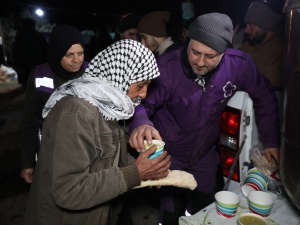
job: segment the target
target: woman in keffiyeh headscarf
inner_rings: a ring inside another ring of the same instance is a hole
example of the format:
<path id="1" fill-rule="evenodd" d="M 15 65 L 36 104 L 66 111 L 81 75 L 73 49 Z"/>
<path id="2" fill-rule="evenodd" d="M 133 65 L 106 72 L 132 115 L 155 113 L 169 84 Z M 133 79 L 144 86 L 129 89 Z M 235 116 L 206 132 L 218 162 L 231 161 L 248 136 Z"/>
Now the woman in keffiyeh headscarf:
<path id="1" fill-rule="evenodd" d="M 134 112 L 134 106 L 142 99 L 146 97 L 147 88 L 152 79 L 156 78 L 159 74 L 155 59 L 151 51 L 140 43 L 132 40 L 120 40 L 99 53 L 90 63 L 82 77 L 68 82 L 61 86 L 52 94 L 45 107 L 43 113 L 45 120 L 43 128 L 41 148 L 25 212 L 25 225 L 72 224 L 90 225 L 99 224 L 116 224 L 121 207 L 119 196 L 136 186 L 140 185 L 141 180 L 161 178 L 167 176 L 170 160 L 166 152 L 151 161 L 148 157 L 155 151 L 155 147 L 139 155 L 137 161 L 127 153 L 127 136 L 123 124 L 119 122 L 130 118 Z"/>

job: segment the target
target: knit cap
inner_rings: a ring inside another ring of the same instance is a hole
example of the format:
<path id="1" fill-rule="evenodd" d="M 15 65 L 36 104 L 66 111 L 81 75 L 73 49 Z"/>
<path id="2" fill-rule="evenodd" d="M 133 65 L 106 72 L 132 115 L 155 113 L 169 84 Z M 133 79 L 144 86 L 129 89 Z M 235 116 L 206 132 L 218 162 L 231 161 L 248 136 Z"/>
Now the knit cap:
<path id="1" fill-rule="evenodd" d="M 275 13 L 266 3 L 260 2 L 252 2 L 248 9 L 246 14 L 245 17 L 244 22 L 247 23 L 253 24 L 260 27 L 265 30 L 271 31 L 275 31 L 277 29 L 280 22 L 282 18 L 282 15 Z"/>
<path id="2" fill-rule="evenodd" d="M 142 17 L 138 25 L 138 29 L 140 33 L 144 33 L 155 37 L 168 37 L 167 30 L 167 23 L 169 22 L 170 16 L 170 12 L 166 11 L 154 11 L 149 13 Z"/>
<path id="3" fill-rule="evenodd" d="M 228 45 L 232 43 L 233 29 L 232 21 L 227 15 L 219 13 L 208 13 L 210 14 L 205 14 L 198 17 L 190 24 L 189 29 L 189 38 L 197 41 L 215 50 L 220 53 L 224 53 Z"/>
<path id="4" fill-rule="evenodd" d="M 123 32 L 130 29 L 136 29 L 138 28 L 138 24 L 140 19 L 139 16 L 133 13 L 129 13 L 125 15 L 121 18 L 119 31 L 122 33 Z"/>

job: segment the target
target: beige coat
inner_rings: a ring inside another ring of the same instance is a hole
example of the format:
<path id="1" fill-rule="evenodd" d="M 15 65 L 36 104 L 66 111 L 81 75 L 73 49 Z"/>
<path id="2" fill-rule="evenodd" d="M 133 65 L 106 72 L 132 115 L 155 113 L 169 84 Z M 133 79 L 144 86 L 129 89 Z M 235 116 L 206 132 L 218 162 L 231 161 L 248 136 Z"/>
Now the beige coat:
<path id="1" fill-rule="evenodd" d="M 127 136 L 125 132 L 124 125 L 120 125 L 117 121 L 105 121 L 102 115 L 97 108 L 86 101 L 77 97 L 67 96 L 60 100 L 52 109 L 46 118 L 43 128 L 41 148 L 31 188 L 25 213 L 25 225 L 72 225 L 104 225 L 115 224 L 121 207 L 117 202 L 124 193 L 141 182 L 137 168 L 132 157 L 127 152 Z"/>
<path id="2" fill-rule="evenodd" d="M 282 86 L 283 67 L 284 53 L 284 44 L 280 35 L 281 34 L 277 34 L 271 37 L 263 43 L 258 45 L 252 46 L 247 42 L 242 45 L 241 50 L 249 54 L 253 60 L 256 64 L 259 70 L 263 73 L 265 77 L 269 79 L 272 85 L 277 88 L 281 88 Z"/>

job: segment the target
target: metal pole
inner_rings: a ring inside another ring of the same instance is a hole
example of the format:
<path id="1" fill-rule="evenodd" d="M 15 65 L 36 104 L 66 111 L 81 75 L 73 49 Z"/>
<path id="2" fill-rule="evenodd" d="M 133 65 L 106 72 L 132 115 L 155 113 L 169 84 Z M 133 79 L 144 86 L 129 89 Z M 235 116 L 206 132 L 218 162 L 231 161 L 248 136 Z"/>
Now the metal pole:
<path id="1" fill-rule="evenodd" d="M 247 137 L 245 134 L 243 137 L 243 140 L 239 148 L 233 163 L 230 169 L 230 174 L 229 174 L 225 184 L 223 188 L 224 192 L 225 191 L 227 190 L 233 174 L 234 170 L 235 167 L 237 162 L 238 162 L 239 157 L 245 143 L 245 141 Z"/>

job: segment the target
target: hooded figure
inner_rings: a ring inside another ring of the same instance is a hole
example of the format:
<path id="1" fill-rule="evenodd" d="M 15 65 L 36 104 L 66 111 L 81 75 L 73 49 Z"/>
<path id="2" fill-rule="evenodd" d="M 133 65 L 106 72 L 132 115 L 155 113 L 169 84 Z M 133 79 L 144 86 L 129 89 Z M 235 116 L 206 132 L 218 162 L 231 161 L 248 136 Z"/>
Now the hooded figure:
<path id="1" fill-rule="evenodd" d="M 61 25 L 55 26 L 52 31 L 49 38 L 48 49 L 48 62 L 50 66 L 52 71 L 57 75 L 65 79 L 69 79 L 73 77 L 77 72 L 71 72 L 67 71 L 62 67 L 61 62 L 62 58 L 63 58 L 70 47 L 75 44 L 80 44 L 84 49 L 84 39 L 80 31 L 76 28 L 70 25 L 63 24 Z M 81 67 L 81 71 L 82 69 L 84 70 L 85 69 Z"/>
<path id="2" fill-rule="evenodd" d="M 272 8 L 268 3 L 254 1 L 256 2 L 251 3 L 246 13 L 244 20 L 246 26 L 244 30 L 244 42 L 240 48 L 241 50 L 250 55 L 250 56 L 256 64 L 259 69 L 268 80 L 269 80 L 276 91 L 280 113 L 281 122 L 282 124 L 283 112 L 283 97 L 282 88 L 283 84 L 284 52 L 284 18 L 283 14 L 279 14 L 275 11 Z"/>
<path id="3" fill-rule="evenodd" d="M 20 24 L 16 23 L 17 31 L 14 44 L 13 58 L 14 60 L 14 67 L 18 75 L 18 80 L 24 89 L 24 91 L 27 87 L 27 83 L 29 76 L 30 72 L 35 66 L 47 62 L 47 41 L 45 37 L 39 32 L 35 28 L 36 24 L 35 20 L 30 18 L 20 19 Z M 1 7 L 4 8 L 4 6 Z"/>
<path id="4" fill-rule="evenodd" d="M 253 1 L 250 5 L 247 11 L 244 19 L 244 23 L 253 24 L 260 27 L 265 30 L 270 31 L 275 31 L 281 28 L 279 26 L 283 19 L 283 15 L 279 14 L 272 10 L 272 8 L 267 4 L 263 2 Z"/>
<path id="5" fill-rule="evenodd" d="M 69 81 L 56 90 L 49 99 L 43 111 L 43 117 L 45 118 L 49 111 L 58 100 L 67 95 L 73 95 L 85 99 L 94 105 L 98 107 L 100 112 L 109 120 L 113 119 L 122 120 L 130 118 L 133 114 L 134 110 L 134 102 L 126 95 L 131 84 L 147 80 L 151 80 L 159 75 L 158 69 L 156 63 L 153 59 L 154 55 L 144 46 L 139 43 L 136 43 L 131 41 L 119 41 L 99 53 L 90 63 L 83 76 L 79 79 Z M 127 51 L 134 51 L 134 54 L 127 55 Z"/>
<path id="6" fill-rule="evenodd" d="M 146 97 L 147 88 L 151 81 L 160 75 L 154 55 L 147 48 L 137 41 L 127 39 L 116 42 L 99 53 L 90 63 L 83 76 L 77 79 L 69 81 L 60 87 L 52 94 L 43 111 L 44 122 L 41 149 L 25 212 L 25 225 L 75 224 L 88 225 L 95 224 L 99 225 L 116 224 L 122 206 L 121 195 L 136 186 L 140 185 L 142 179 L 155 179 L 167 176 L 171 158 L 165 152 L 153 160 L 147 158 L 155 151 L 155 147 L 139 155 L 136 161 L 127 151 L 128 139 L 124 128 L 125 126 L 123 121 L 131 117 L 134 111 L 134 99 Z"/>
<path id="7" fill-rule="evenodd" d="M 27 184 L 32 182 L 36 160 L 36 155 L 38 155 L 40 147 L 40 142 L 39 138 L 43 123 L 42 110 L 54 89 L 71 79 L 77 78 L 82 75 L 89 62 L 84 61 L 84 41 L 83 37 L 78 29 L 70 25 L 61 24 L 54 27 L 50 35 L 48 45 L 48 63 L 37 65 L 31 72 L 29 76 L 27 90 L 26 88 L 25 107 L 23 113 L 22 129 L 21 170 L 21 176 Z"/>

